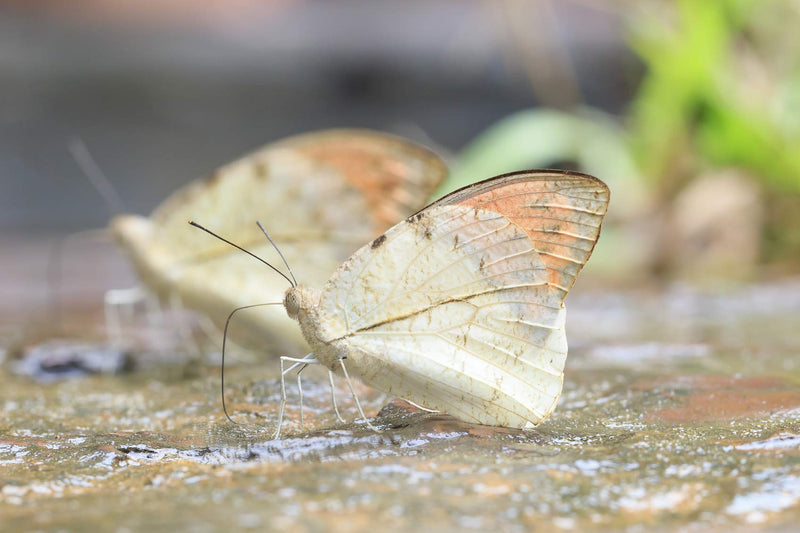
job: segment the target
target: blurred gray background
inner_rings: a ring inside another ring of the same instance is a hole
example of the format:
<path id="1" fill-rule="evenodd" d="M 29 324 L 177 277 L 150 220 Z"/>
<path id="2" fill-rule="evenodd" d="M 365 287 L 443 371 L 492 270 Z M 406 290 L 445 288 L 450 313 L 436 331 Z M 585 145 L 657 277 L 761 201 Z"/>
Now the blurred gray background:
<path id="1" fill-rule="evenodd" d="M 73 2 L 5 2 L 0 5 L 0 223 L 7 234 L 40 230 L 63 232 L 106 225 L 110 211 L 67 151 L 71 139 L 81 139 L 120 195 L 128 212 L 147 213 L 173 189 L 266 142 L 296 133 L 327 127 L 370 127 L 401 134 L 447 151 L 456 151 L 492 123 L 514 111 L 542 104 L 557 108 L 585 104 L 613 112 L 622 110 L 635 88 L 640 66 L 625 44 L 618 15 L 590 2 L 486 2 L 471 0 L 418 0 L 395 2 L 369 0 L 190 2 L 179 0 L 145 3 L 82 0 Z"/>

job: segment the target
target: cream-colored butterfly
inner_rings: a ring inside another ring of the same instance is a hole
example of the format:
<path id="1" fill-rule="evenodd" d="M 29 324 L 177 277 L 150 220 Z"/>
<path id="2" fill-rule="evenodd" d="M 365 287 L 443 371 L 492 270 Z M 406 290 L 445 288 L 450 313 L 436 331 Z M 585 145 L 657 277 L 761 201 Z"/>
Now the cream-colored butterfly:
<path id="1" fill-rule="evenodd" d="M 261 220 L 300 278 L 314 284 L 322 284 L 334 269 L 360 245 L 422 207 L 446 174 L 445 164 L 432 152 L 401 138 L 373 131 L 344 129 L 308 133 L 273 143 L 217 170 L 211 177 L 191 183 L 173 194 L 148 217 L 127 215 L 115 218 L 111 224 L 112 231 L 129 254 L 143 283 L 163 300 L 178 300 L 182 305 L 205 314 L 221 327 L 233 307 L 281 299 L 286 288 L 283 280 L 267 274 L 249 258 L 196 232 L 187 231 L 186 221 L 196 217 L 242 240 L 249 249 L 273 262 L 280 261 L 274 249 L 253 222 Z M 306 343 L 283 312 L 274 308 L 254 309 L 238 317 L 235 340 L 293 350 Z"/>
<path id="2" fill-rule="evenodd" d="M 322 289 L 294 286 L 285 294 L 284 305 L 289 316 L 297 320 L 313 352 L 303 359 L 281 358 L 300 366 L 319 363 L 349 379 L 351 375 L 382 391 L 473 423 L 518 428 L 538 425 L 553 411 L 561 392 L 567 350 L 564 300 L 596 244 L 610 197 L 605 183 L 591 176 L 566 171 L 536 170 L 505 174 L 461 189 L 426 207 L 358 250 L 334 272 Z"/>

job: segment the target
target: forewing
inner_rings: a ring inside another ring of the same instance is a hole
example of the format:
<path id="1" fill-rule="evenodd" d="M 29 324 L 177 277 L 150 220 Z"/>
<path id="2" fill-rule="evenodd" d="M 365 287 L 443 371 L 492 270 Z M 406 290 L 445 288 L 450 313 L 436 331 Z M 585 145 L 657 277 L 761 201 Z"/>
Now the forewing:
<path id="1" fill-rule="evenodd" d="M 560 393 L 566 353 L 563 299 L 594 246 L 608 199 L 607 187 L 598 180 L 582 175 L 554 172 L 527 172 L 495 178 L 448 196 L 395 227 L 359 251 L 339 269 L 321 294 L 319 335 L 322 341 L 347 340 L 356 373 L 375 387 L 466 419 L 487 424 L 518 427 L 541 422 L 552 410 Z"/>
<path id="2" fill-rule="evenodd" d="M 554 289 L 560 291 L 562 300 L 574 284 L 576 277 L 591 254 L 598 239 L 602 221 L 606 213 L 610 194 L 607 186 L 601 181 L 591 176 L 574 172 L 544 171 L 512 173 L 466 187 L 447 196 L 432 205 L 466 205 L 501 213 L 529 236 L 547 269 L 547 280 Z"/>
<path id="3" fill-rule="evenodd" d="M 222 234 L 234 237 L 239 244 L 248 247 L 261 243 L 265 239 L 255 224 L 256 219 L 264 223 L 277 243 L 288 245 L 297 241 L 338 242 L 341 248 L 333 259 L 338 264 L 347 257 L 361 244 L 422 207 L 447 172 L 444 164 L 435 154 L 404 139 L 369 130 L 328 130 L 289 138 L 267 146 L 217 170 L 210 177 L 191 184 L 173 194 L 151 216 L 154 240 L 171 249 L 177 259 L 193 261 L 236 252 L 223 243 L 186 228 L 187 220 L 194 219 Z M 306 284 L 323 284 L 323 279 L 302 279 Z"/>

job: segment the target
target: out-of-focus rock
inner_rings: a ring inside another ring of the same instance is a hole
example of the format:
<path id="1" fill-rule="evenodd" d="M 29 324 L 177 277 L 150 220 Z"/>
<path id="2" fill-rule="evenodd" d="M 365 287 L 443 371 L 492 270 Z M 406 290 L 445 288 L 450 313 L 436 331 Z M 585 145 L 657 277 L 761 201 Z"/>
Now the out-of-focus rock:
<path id="1" fill-rule="evenodd" d="M 743 174 L 734 169 L 703 175 L 688 185 L 677 197 L 670 208 L 663 231 L 665 246 L 661 254 L 667 269 L 679 277 L 703 279 L 717 277 L 724 279 L 741 279 L 750 277 L 754 272 L 761 245 L 761 231 L 764 215 L 757 187 Z"/>
<path id="2" fill-rule="evenodd" d="M 129 353 L 121 349 L 102 345 L 62 339 L 56 339 L 26 348 L 20 358 L 11 362 L 11 369 L 15 374 L 29 377 L 41 382 L 47 382 L 78 377 L 93 374 L 119 374 L 133 368 L 133 362 Z"/>

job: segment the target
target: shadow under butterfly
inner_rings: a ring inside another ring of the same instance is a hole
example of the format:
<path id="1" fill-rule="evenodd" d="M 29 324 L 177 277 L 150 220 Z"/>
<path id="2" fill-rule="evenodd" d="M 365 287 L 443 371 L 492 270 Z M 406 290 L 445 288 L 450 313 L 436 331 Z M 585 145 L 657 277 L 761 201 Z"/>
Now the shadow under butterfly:
<path id="1" fill-rule="evenodd" d="M 368 423 L 350 381 L 350 375 L 381 391 L 471 423 L 526 429 L 539 424 L 552 413 L 561 394 L 567 350 L 564 300 L 595 247 L 611 192 L 598 178 L 574 172 L 553 170 L 529 170 L 502 175 L 459 189 L 417 212 L 365 245 L 340 265 L 321 289 L 291 284 L 283 300 L 287 315 L 296 320 L 312 352 L 303 358 L 281 357 L 282 401 L 275 438 L 280 435 L 286 398 L 285 374 L 315 363 L 346 378 L 361 417 Z"/>
<path id="2" fill-rule="evenodd" d="M 243 246 L 274 264 L 281 262 L 277 252 L 254 222 L 261 221 L 294 270 L 295 275 L 305 283 L 321 285 L 335 268 L 363 243 L 423 206 L 448 172 L 442 160 L 431 151 L 402 138 L 370 130 L 335 129 L 308 133 L 280 140 L 218 169 L 209 177 L 192 183 L 176 191 L 147 217 L 124 215 L 113 218 L 109 228 L 128 254 L 145 289 L 167 302 L 199 312 L 221 329 L 232 308 L 282 299 L 286 281 L 266 272 L 245 255 L 189 229 L 185 224 L 192 219 L 202 220 L 219 231 L 236 236 Z M 232 340 L 267 353 L 291 353 L 306 342 L 283 310 L 262 306 L 238 315 Z M 111 292 L 110 297 L 122 303 L 141 294 L 140 290 Z"/>

